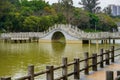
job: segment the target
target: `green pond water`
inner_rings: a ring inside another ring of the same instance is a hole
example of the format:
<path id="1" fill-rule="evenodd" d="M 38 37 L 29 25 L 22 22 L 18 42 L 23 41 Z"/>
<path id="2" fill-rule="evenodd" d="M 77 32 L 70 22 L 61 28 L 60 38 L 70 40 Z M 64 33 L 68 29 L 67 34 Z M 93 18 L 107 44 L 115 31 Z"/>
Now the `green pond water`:
<path id="1" fill-rule="evenodd" d="M 0 42 L 0 77 L 3 76 L 12 76 L 12 78 L 17 78 L 24 75 L 27 75 L 27 66 L 32 64 L 35 65 L 35 72 L 39 72 L 45 70 L 47 65 L 51 65 L 58 66 L 61 64 L 62 57 L 68 57 L 68 61 L 71 62 L 76 57 L 78 57 L 82 59 L 84 58 L 84 52 L 89 52 L 90 54 L 94 53 L 98 53 L 100 48 L 102 48 L 107 49 L 114 44 L 69 44 L 53 43 L 16 43 L 6 43 Z M 115 48 L 116 48 L 120 47 L 120 44 L 115 44 Z"/>

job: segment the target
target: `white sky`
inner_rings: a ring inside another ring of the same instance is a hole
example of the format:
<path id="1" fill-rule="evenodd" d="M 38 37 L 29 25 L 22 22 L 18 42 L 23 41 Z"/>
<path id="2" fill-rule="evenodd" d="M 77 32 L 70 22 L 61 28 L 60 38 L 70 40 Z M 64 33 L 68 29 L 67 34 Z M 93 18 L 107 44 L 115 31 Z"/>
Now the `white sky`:
<path id="1" fill-rule="evenodd" d="M 103 8 L 109 5 L 110 4 L 120 5 L 120 0 L 99 0 L 100 2 L 100 6 Z M 81 0 L 73 0 L 74 4 L 74 6 L 79 7 L 81 6 L 77 3 Z M 46 0 L 44 1 L 49 1 L 50 5 L 51 4 L 59 1 L 57 0 Z"/>

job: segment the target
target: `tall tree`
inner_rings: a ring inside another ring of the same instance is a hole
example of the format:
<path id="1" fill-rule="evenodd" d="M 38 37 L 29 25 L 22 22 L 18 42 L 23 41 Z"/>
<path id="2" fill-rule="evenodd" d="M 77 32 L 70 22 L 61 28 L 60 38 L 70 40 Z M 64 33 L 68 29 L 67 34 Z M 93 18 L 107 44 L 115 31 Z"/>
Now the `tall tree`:
<path id="1" fill-rule="evenodd" d="M 100 4 L 99 0 L 80 0 L 82 1 L 78 3 L 81 5 L 83 5 L 84 10 L 88 11 L 92 13 L 95 13 L 99 6 L 97 5 Z"/>
<path id="2" fill-rule="evenodd" d="M 20 3 L 19 0 L 7 0 L 13 4 L 18 5 Z"/>
<path id="3" fill-rule="evenodd" d="M 113 28 L 116 32 L 117 30 L 117 26 L 115 22 L 109 15 L 105 14 L 97 14 L 97 15 L 99 19 L 99 23 L 97 24 L 100 26 L 97 26 L 98 29 L 102 31 L 113 31 Z"/>
<path id="4" fill-rule="evenodd" d="M 12 23 L 11 19 L 12 21 L 12 11 L 14 14 L 15 8 L 15 6 L 8 1 L 6 0 L 1 0 L 0 5 L 0 30 L 2 30 L 2 29 L 6 31 L 11 31 L 12 26 L 13 27 Z"/>
<path id="5" fill-rule="evenodd" d="M 39 31 L 39 28 L 40 24 L 39 26 L 40 20 L 40 18 L 35 16 L 28 16 L 30 17 L 26 17 L 23 23 L 24 27 L 25 30 L 28 31 Z"/>
<path id="6" fill-rule="evenodd" d="M 29 10 L 31 10 L 35 13 L 33 14 L 39 16 L 44 15 L 44 9 L 45 7 L 49 7 L 49 4 L 43 0 L 21 0 L 21 6 L 25 8 L 29 8 Z"/>
<path id="7" fill-rule="evenodd" d="M 96 32 L 97 28 L 97 25 L 99 20 L 98 16 L 97 16 L 94 14 L 89 13 L 91 14 L 89 14 L 90 20 L 89 19 L 90 24 L 90 28 L 95 30 Z"/>
<path id="8" fill-rule="evenodd" d="M 90 26 L 89 21 L 90 17 L 89 19 L 89 13 L 88 12 L 83 10 L 79 8 L 76 8 L 74 11 L 74 16 L 72 20 L 72 25 L 79 26 L 77 27 L 83 30 L 88 29 L 90 27 L 89 24 Z"/>
<path id="9" fill-rule="evenodd" d="M 71 12 L 72 14 L 73 5 L 73 1 L 71 0 L 61 0 L 62 9 L 63 9 L 67 22 L 68 24 L 70 21 L 70 17 L 71 19 L 70 14 Z"/>
<path id="10" fill-rule="evenodd" d="M 104 13 L 105 13 L 109 15 L 111 15 L 111 9 L 108 5 L 108 7 L 106 7 L 103 9 Z"/>

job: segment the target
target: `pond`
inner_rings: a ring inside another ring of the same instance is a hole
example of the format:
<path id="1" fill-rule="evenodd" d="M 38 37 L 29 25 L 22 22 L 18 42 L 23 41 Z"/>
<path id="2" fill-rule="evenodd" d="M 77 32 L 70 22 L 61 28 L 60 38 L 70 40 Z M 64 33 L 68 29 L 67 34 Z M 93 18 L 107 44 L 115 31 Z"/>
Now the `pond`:
<path id="1" fill-rule="evenodd" d="M 73 44 L 55 43 L 6 43 L 0 42 L 0 72 L 0 76 L 12 76 L 14 78 L 21 77 L 19 76 L 27 75 L 27 66 L 32 64 L 35 65 L 35 72 L 39 72 L 43 70 L 45 70 L 46 66 L 49 65 L 59 66 L 61 63 L 62 57 L 68 57 L 68 61 L 71 62 L 75 57 L 79 57 L 79 58 L 83 59 L 84 55 L 84 52 L 89 52 L 90 54 L 94 53 L 98 53 L 101 48 L 107 49 L 111 47 L 109 46 L 113 46 L 113 44 Z M 120 45 L 120 44 L 114 44 L 115 48 L 118 48 Z"/>

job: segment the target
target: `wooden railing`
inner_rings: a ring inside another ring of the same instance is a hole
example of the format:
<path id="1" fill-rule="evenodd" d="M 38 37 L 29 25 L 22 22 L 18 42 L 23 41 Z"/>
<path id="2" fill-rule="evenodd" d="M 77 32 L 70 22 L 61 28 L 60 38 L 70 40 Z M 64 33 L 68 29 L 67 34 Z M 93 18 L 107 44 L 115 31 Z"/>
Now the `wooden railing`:
<path id="1" fill-rule="evenodd" d="M 46 80 L 68 80 L 68 77 L 73 76 L 74 76 L 74 79 L 79 80 L 81 76 L 80 77 L 80 72 L 83 72 L 84 70 L 84 74 L 87 75 L 89 74 L 89 71 L 91 71 L 90 68 L 92 68 L 92 72 L 93 71 L 97 71 L 98 69 L 98 64 L 100 68 L 104 68 L 105 65 L 109 65 L 115 61 L 115 57 L 119 55 L 114 56 L 116 55 L 114 53 L 117 49 L 115 50 L 113 45 L 110 50 L 105 50 L 101 49 L 99 54 L 95 53 L 91 55 L 93 56 L 89 56 L 89 53 L 87 52 L 84 53 L 85 58 L 81 60 L 82 59 L 76 58 L 75 58 L 73 62 L 68 63 L 68 60 L 65 56 L 62 60 L 62 65 L 58 67 L 50 66 L 46 66 L 46 70 L 44 71 L 43 71 L 36 73 L 34 71 L 34 67 L 33 65 L 29 66 L 28 67 L 28 75 L 15 79 L 16 80 L 34 80 L 34 78 L 41 75 L 46 74 Z M 58 77 L 59 78 L 54 78 L 54 73 L 56 70 L 60 70 L 58 69 L 62 69 L 62 76 Z M 70 73 L 68 73 L 68 70 L 69 66 L 74 66 L 74 71 Z M 1 80 L 11 80 L 11 78 L 9 77 L 7 78 L 1 78 Z M 81 63 L 84 63 L 84 67 L 81 67 Z"/>

